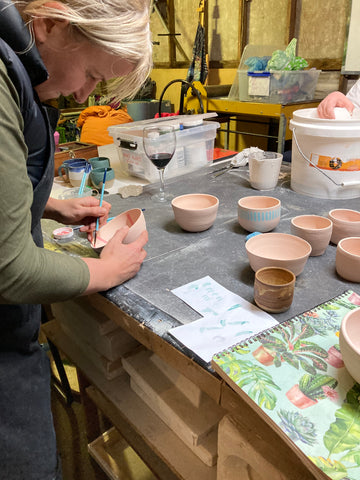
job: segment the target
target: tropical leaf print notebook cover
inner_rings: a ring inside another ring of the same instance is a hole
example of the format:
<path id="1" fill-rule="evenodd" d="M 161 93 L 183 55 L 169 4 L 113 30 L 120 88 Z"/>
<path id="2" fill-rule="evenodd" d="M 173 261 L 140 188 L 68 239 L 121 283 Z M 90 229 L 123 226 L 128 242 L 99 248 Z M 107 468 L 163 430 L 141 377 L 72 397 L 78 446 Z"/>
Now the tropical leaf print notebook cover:
<path id="1" fill-rule="evenodd" d="M 342 319 L 349 311 L 360 306 L 360 296 L 349 290 L 343 294 L 311 310 L 293 318 L 223 351 L 213 356 L 212 365 L 216 372 L 268 421 L 270 417 L 277 431 L 288 439 L 332 480 L 360 480 L 360 385 L 355 382 L 344 367 L 339 347 L 339 331 Z"/>

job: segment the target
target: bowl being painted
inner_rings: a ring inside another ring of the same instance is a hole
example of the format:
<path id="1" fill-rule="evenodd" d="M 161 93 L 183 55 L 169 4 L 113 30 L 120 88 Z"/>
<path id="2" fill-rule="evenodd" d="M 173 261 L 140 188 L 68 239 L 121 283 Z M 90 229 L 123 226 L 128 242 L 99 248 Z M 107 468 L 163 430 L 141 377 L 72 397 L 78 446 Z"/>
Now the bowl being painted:
<path id="1" fill-rule="evenodd" d="M 346 209 L 333 209 L 328 213 L 328 217 L 332 220 L 333 224 L 333 228 L 332 232 L 331 241 L 333 244 L 337 244 L 342 238 L 349 237 L 360 237 L 360 212 L 356 210 Z"/>
<path id="2" fill-rule="evenodd" d="M 274 197 L 266 196 L 262 196 L 248 196 L 241 198 L 238 202 L 238 222 L 243 228 L 249 232 L 253 232 L 257 231 L 262 233 L 271 231 L 279 224 L 281 212 L 281 204 L 280 200 Z"/>
<path id="3" fill-rule="evenodd" d="M 346 368 L 355 381 L 359 383 L 360 381 L 360 308 L 356 308 L 345 315 L 342 321 L 339 336 L 339 342 L 341 355 Z"/>
<path id="4" fill-rule="evenodd" d="M 337 246 L 335 264 L 337 273 L 346 280 L 353 282 L 360 282 L 360 237 L 347 237 L 340 240 Z"/>
<path id="5" fill-rule="evenodd" d="M 245 244 L 250 266 L 255 272 L 261 268 L 273 266 L 278 267 L 285 268 L 293 272 L 297 276 L 302 272 L 309 257 L 311 252 L 311 245 L 306 241 L 299 237 L 293 235 L 282 233 L 263 233 L 250 238 Z"/>
<path id="6" fill-rule="evenodd" d="M 176 197 L 171 201 L 175 219 L 179 226 L 184 230 L 190 232 L 200 232 L 209 229 L 213 224 L 216 218 L 219 204 L 218 197 L 208 194 L 193 193 L 195 194 L 188 194 Z"/>
<path id="7" fill-rule="evenodd" d="M 123 241 L 123 243 L 127 244 L 135 241 L 138 237 L 146 228 L 146 224 L 144 215 L 141 209 L 135 208 L 126 211 L 120 214 L 99 229 L 97 233 L 95 246 L 92 244 L 93 249 L 99 253 L 102 249 L 120 228 L 127 226 L 129 227 L 129 231 Z"/>

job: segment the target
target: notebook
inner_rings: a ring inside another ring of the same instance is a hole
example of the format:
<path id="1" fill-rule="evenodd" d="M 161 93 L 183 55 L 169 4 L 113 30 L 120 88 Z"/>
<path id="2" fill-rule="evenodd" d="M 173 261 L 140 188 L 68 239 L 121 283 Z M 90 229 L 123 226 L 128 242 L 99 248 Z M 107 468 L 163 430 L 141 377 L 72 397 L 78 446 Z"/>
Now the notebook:
<path id="1" fill-rule="evenodd" d="M 288 442 L 299 450 L 329 477 L 335 480 L 360 480 L 360 385 L 355 382 L 344 367 L 339 347 L 339 331 L 342 319 L 350 310 L 360 307 L 360 296 L 350 289 L 342 294 L 304 313 L 264 331 L 213 356 L 211 363 L 216 372 Z"/>

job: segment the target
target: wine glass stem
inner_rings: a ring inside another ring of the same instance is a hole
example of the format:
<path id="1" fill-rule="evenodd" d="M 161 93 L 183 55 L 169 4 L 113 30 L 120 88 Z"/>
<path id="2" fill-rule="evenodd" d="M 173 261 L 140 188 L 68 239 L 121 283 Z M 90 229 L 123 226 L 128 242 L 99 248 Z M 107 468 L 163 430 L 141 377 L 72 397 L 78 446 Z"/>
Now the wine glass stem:
<path id="1" fill-rule="evenodd" d="M 162 199 L 160 200 L 165 199 L 165 189 L 164 172 L 165 168 L 161 168 L 162 169 L 159 169 L 160 183 L 160 187 L 159 198 Z"/>

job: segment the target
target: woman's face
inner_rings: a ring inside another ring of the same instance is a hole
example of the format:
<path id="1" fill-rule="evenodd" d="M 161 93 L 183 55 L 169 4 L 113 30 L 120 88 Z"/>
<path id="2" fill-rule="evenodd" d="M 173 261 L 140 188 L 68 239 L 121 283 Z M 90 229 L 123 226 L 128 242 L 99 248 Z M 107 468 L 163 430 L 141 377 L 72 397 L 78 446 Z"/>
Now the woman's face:
<path id="1" fill-rule="evenodd" d="M 106 81 L 113 78 L 126 75 L 132 71 L 133 65 L 127 61 L 108 53 L 103 49 L 91 43 L 82 37 L 78 40 L 69 40 L 68 29 L 65 22 L 53 22 L 42 18 L 34 21 L 34 29 L 37 47 L 49 74 L 49 79 L 35 88 L 41 101 L 57 98 L 61 95 L 67 96 L 72 94 L 76 102 L 81 103 L 85 102 L 88 97 L 100 81 Z"/>

